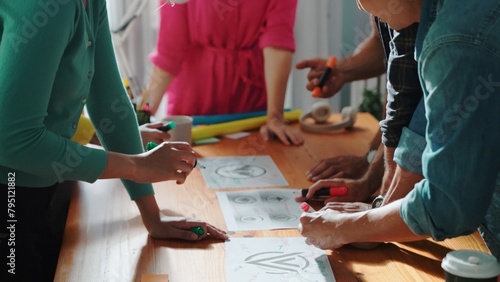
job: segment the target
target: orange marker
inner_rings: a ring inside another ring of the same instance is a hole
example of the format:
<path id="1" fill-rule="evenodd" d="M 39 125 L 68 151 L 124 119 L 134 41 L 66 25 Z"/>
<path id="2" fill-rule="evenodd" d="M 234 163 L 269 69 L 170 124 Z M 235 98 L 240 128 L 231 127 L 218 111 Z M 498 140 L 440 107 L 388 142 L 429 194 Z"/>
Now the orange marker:
<path id="1" fill-rule="evenodd" d="M 327 62 L 327 66 L 321 75 L 319 79 L 319 84 L 313 90 L 312 95 L 315 99 L 321 97 L 321 88 L 323 87 L 335 66 L 337 60 L 335 56 L 330 56 Z"/>

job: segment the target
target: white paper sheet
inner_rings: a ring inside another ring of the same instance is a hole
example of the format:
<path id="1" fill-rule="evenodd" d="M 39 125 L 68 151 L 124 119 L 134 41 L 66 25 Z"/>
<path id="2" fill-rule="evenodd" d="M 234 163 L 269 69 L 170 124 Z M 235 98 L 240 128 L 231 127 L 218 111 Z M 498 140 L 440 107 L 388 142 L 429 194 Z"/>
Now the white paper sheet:
<path id="1" fill-rule="evenodd" d="M 226 188 L 259 187 L 268 187 L 272 186 L 277 187 L 284 186 L 288 186 L 288 183 L 270 156 L 261 156 L 239 157 L 236 156 L 232 157 L 221 157 L 201 158 L 197 160 L 207 168 L 201 170 L 204 179 L 209 189 Z"/>
<path id="2" fill-rule="evenodd" d="M 310 282 L 334 282 L 335 279 L 325 251 L 317 248 L 311 245 L 306 245 L 304 237 L 278 238 L 270 237 L 272 238 L 232 238 L 225 243 L 226 249 L 226 256 L 227 282 L 293 282 L 305 281 Z"/>
<path id="3" fill-rule="evenodd" d="M 282 229 L 290 229 L 297 228 L 302 211 L 300 208 L 300 203 L 295 202 L 295 197 L 300 196 L 300 189 L 285 189 L 264 189 L 246 190 L 227 192 L 218 192 L 216 193 L 228 230 L 235 231 L 261 230 Z"/>

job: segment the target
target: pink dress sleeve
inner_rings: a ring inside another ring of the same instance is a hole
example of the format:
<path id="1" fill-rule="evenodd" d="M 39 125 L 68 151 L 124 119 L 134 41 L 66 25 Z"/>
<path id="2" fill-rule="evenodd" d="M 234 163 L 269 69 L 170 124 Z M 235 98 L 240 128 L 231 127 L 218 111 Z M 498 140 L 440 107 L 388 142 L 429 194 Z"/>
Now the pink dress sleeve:
<path id="1" fill-rule="evenodd" d="M 188 48 L 189 42 L 188 16 L 186 4 L 176 4 L 172 7 L 169 3 L 165 4 L 163 0 L 160 0 L 160 5 L 164 5 L 160 9 L 160 24 L 157 39 L 157 46 L 155 51 L 149 55 L 149 58 L 154 65 L 163 70 L 175 76 L 179 73 Z"/>
<path id="2" fill-rule="evenodd" d="M 259 41 L 259 48 L 270 47 L 274 47 L 292 50 L 295 51 L 294 27 L 297 7 L 297 0 L 271 0 L 271 1 L 262 34 Z"/>

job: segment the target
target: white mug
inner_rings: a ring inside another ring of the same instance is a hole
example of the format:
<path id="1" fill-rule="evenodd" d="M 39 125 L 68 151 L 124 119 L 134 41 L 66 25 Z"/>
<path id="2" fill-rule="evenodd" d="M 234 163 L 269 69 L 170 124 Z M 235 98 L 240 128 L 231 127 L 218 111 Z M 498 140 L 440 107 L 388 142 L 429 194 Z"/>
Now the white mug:
<path id="1" fill-rule="evenodd" d="M 164 123 L 169 121 L 173 121 L 176 125 L 174 129 L 173 129 L 168 132 L 171 136 L 170 142 L 171 141 L 183 141 L 188 143 L 191 144 L 191 138 L 192 124 L 193 120 L 191 116 L 182 115 L 178 115 L 176 116 L 172 116 L 166 117 L 163 121 Z"/>

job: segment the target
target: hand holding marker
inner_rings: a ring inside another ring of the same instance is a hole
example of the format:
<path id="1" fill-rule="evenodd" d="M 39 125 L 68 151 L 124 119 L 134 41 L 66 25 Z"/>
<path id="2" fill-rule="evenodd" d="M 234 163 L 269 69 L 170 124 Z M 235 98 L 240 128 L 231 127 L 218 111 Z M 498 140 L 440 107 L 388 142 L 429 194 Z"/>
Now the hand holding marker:
<path id="1" fill-rule="evenodd" d="M 146 145 L 146 150 L 149 151 L 153 149 L 159 145 L 153 142 L 148 142 Z M 207 168 L 196 161 L 198 160 L 195 160 L 194 167 L 194 168 L 198 168 L 205 169 Z"/>
<path id="2" fill-rule="evenodd" d="M 303 211 L 304 212 L 315 212 L 315 211 L 308 203 L 304 202 L 303 202 L 300 207 Z M 307 245 L 311 245 L 311 242 L 306 237 L 305 242 Z M 300 225 L 302 224 L 299 224 L 299 229 L 301 229 Z"/>
<path id="3" fill-rule="evenodd" d="M 314 193 L 314 196 L 342 196 L 346 196 L 348 193 L 348 189 L 345 187 L 325 187 L 327 188 L 322 188 L 318 190 Z M 310 205 L 305 202 L 304 201 L 301 205 L 301 209 L 305 212 L 312 212 L 316 211 L 314 209 L 310 207 Z M 302 197 L 306 196 L 309 190 L 307 189 L 303 189 L 301 191 Z"/>
<path id="4" fill-rule="evenodd" d="M 163 124 L 163 126 L 158 128 L 158 130 L 165 132 L 169 132 L 168 131 L 175 128 L 176 126 L 176 124 L 172 121 L 167 122 L 164 126 Z"/>
<path id="5" fill-rule="evenodd" d="M 326 196 L 334 197 L 335 196 L 346 196 L 348 193 L 348 189 L 345 187 L 327 187 L 317 190 L 314 194 L 315 197 Z M 301 192 L 302 197 L 306 197 L 307 193 L 308 193 L 309 189 L 305 188 L 307 189 L 302 189 Z"/>
<path id="6" fill-rule="evenodd" d="M 325 84 L 332 71 L 335 66 L 336 62 L 336 57 L 334 56 L 330 56 L 327 62 L 327 66 L 321 75 L 319 79 L 319 81 L 318 86 L 317 86 L 313 89 L 312 96 L 315 98 L 319 98 L 323 95 L 321 95 L 322 90 L 321 89 Z"/>
<path id="7" fill-rule="evenodd" d="M 199 236 L 205 235 L 204 234 L 204 229 L 200 226 L 194 226 L 196 227 L 191 227 L 190 230 L 192 232 Z M 171 122 L 168 123 L 162 127 L 159 128 L 159 130 L 165 131 L 165 132 L 171 129 L 175 128 L 175 123 Z M 153 149 L 159 145 L 153 142 L 148 142 L 146 146 L 146 150 L 148 151 Z M 204 169 L 205 167 L 202 165 L 197 163 L 197 161 L 195 161 L 195 163 L 194 167 L 199 167 Z"/>

